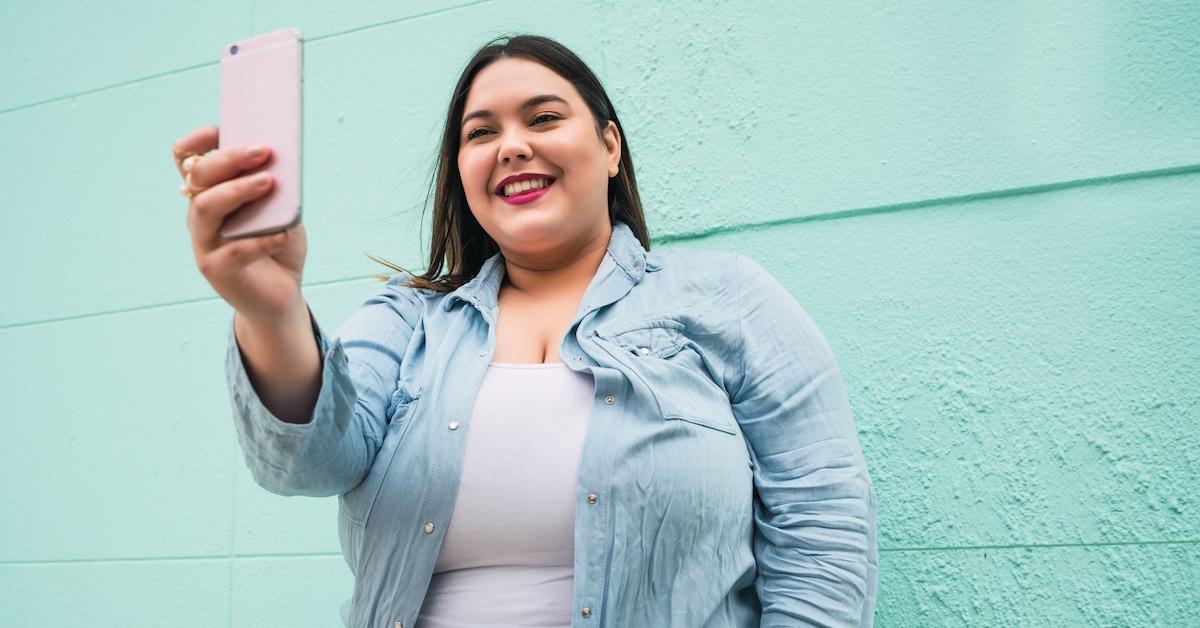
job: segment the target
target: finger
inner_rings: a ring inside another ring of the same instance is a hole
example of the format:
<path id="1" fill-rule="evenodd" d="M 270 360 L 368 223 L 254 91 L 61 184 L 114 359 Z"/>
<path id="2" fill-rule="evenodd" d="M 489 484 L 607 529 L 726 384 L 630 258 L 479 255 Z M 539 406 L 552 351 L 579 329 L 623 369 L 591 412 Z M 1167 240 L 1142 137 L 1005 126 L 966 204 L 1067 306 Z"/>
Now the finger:
<path id="1" fill-rule="evenodd" d="M 183 166 L 184 161 L 192 154 L 203 154 L 218 147 L 219 129 L 217 125 L 206 125 L 193 130 L 183 137 L 175 141 L 172 147 L 174 160 L 182 178 L 186 173 Z"/>
<path id="2" fill-rule="evenodd" d="M 267 159 L 270 152 L 268 147 L 251 143 L 246 143 L 237 147 L 215 150 L 205 155 L 203 159 L 195 160 L 184 176 L 187 183 L 193 190 L 202 190 L 235 177 L 245 171 L 262 165 Z"/>
<path id="3" fill-rule="evenodd" d="M 223 241 L 218 232 L 221 225 L 227 216 L 245 204 L 266 194 L 271 188 L 273 181 L 269 173 L 264 172 L 235 178 L 218 184 L 197 194 L 192 200 L 188 212 L 188 227 L 192 234 L 193 244 L 198 254 L 205 254 L 220 247 Z"/>
<path id="4" fill-rule="evenodd" d="M 231 241 L 201 257 L 198 264 L 201 273 L 215 283 L 232 278 L 243 271 L 251 263 L 278 252 L 286 246 L 289 235 L 288 230 L 279 233 Z"/>

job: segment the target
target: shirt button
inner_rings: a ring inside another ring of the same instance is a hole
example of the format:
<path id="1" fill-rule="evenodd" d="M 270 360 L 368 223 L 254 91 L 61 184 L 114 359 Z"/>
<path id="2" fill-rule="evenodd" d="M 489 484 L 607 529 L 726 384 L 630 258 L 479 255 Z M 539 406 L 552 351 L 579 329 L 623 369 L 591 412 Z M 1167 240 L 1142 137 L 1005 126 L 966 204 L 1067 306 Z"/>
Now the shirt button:
<path id="1" fill-rule="evenodd" d="M 394 628 L 404 628 L 403 622 L 397 621 L 395 622 L 394 623 Z"/>
<path id="2" fill-rule="evenodd" d="M 430 534 L 434 532 L 435 527 L 432 522 L 428 522 L 424 524 L 423 529 L 426 534 Z"/>
<path id="3" fill-rule="evenodd" d="M 479 354 L 480 357 L 484 357 L 487 356 L 488 352 L 485 350 L 486 351 L 481 351 Z"/>
<path id="4" fill-rule="evenodd" d="M 646 347 L 642 347 L 638 349 L 638 350 L 641 355 L 647 355 L 650 353 L 650 349 Z"/>
<path id="5" fill-rule="evenodd" d="M 577 362 L 581 360 L 581 357 L 579 356 L 574 356 L 573 355 L 572 360 Z"/>
<path id="6" fill-rule="evenodd" d="M 452 421 L 448 424 L 448 428 L 451 430 L 457 430 L 460 424 L 456 421 Z"/>
<path id="7" fill-rule="evenodd" d="M 591 617 L 591 609 L 588 607 L 584 607 L 581 612 L 582 617 L 587 618 Z"/>
<path id="8" fill-rule="evenodd" d="M 598 498 L 597 495 L 593 494 L 589 494 L 587 497 L 587 502 L 590 504 L 594 504 L 596 503 Z"/>
<path id="9" fill-rule="evenodd" d="M 605 397 L 605 403 L 608 405 L 612 405 L 614 404 L 616 399 L 614 396 L 610 395 Z"/>

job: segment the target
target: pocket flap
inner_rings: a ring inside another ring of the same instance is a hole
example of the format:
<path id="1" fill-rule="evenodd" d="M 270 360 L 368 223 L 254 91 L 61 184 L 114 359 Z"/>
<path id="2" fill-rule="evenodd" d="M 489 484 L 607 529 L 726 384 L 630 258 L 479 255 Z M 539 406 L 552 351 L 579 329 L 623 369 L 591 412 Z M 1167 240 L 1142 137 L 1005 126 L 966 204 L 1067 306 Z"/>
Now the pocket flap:
<path id="1" fill-rule="evenodd" d="M 729 434 L 737 435 L 736 421 L 724 392 L 703 372 L 703 359 L 685 333 L 686 326 L 676 319 L 661 317 L 649 319 L 613 321 L 597 327 L 593 332 L 609 353 L 633 370 L 655 399 L 664 419 L 680 420 Z"/>
<path id="2" fill-rule="evenodd" d="M 395 414 L 420 397 L 422 390 L 422 386 L 408 380 L 398 380 L 396 391 L 393 391 L 386 413 L 390 421 L 395 418 Z"/>
<path id="3" fill-rule="evenodd" d="M 634 321 L 615 321 L 599 327 L 594 331 L 595 335 L 616 345 L 625 351 L 636 357 L 649 356 L 665 358 L 675 354 L 687 345 L 688 340 L 682 333 L 684 326 L 681 322 L 671 319 L 654 319 Z"/>

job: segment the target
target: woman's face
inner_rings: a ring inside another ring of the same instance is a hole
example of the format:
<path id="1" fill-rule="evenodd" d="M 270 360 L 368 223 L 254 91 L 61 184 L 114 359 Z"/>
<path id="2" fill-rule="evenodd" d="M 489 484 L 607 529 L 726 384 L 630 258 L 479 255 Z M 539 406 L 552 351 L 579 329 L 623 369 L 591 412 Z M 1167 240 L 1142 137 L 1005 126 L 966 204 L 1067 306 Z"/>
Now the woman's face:
<path id="1" fill-rule="evenodd" d="M 569 252 L 609 230 L 607 191 L 608 178 L 616 174 L 620 156 L 619 132 L 611 120 L 601 137 L 597 135 L 593 116 L 572 83 L 536 61 L 521 57 L 496 60 L 479 72 L 471 83 L 465 103 L 457 161 L 465 194 L 473 215 L 506 255 L 533 255 Z M 536 176 L 513 188 L 503 185 L 512 177 L 527 178 L 528 174 Z M 521 188 L 549 184 L 542 190 Z"/>

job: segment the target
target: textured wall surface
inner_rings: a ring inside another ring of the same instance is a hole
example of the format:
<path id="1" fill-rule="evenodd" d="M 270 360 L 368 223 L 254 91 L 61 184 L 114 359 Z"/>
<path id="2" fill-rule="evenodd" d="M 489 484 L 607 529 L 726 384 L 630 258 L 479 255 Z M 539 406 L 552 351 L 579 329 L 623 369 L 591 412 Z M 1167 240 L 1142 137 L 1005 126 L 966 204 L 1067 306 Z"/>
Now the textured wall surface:
<path id="1" fill-rule="evenodd" d="M 229 310 L 195 270 L 169 145 L 193 127 L 218 121 L 218 54 L 224 43 L 290 25 L 305 33 L 305 219 L 310 237 L 305 294 L 324 328 L 333 329 L 377 286 L 367 253 L 422 268 L 421 208 L 449 89 L 472 50 L 496 34 L 525 31 L 553 36 L 579 53 L 604 81 L 625 125 L 656 245 L 740 250 L 756 258 L 786 285 L 822 328 L 841 364 L 879 499 L 881 561 L 877 625 L 1200 626 L 1200 106 L 1200 4 L 1193 2 L 805 3 L 448 1 L 299 3 L 277 0 L 0 3 L 0 340 L 4 357 L 0 382 L 0 626 L 330 626 L 353 583 L 336 545 L 336 500 L 274 497 L 252 483 L 237 448 L 222 371 Z"/>

